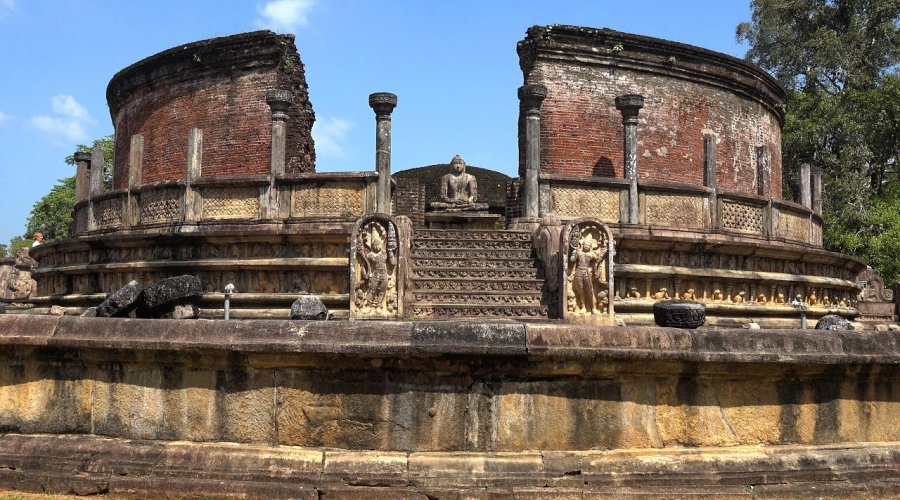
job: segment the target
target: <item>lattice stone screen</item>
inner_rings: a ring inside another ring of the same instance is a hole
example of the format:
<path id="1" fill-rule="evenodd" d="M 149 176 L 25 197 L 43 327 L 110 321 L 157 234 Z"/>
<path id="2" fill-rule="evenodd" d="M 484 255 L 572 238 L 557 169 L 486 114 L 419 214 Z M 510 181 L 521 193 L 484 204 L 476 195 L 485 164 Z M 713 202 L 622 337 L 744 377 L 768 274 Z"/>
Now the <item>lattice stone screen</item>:
<path id="1" fill-rule="evenodd" d="M 164 222 L 171 222 L 180 220 L 182 211 L 182 189 L 179 187 L 173 187 L 141 192 L 140 197 L 140 220 L 142 224 Z"/>
<path id="2" fill-rule="evenodd" d="M 361 183 L 333 183 L 300 185 L 295 187 L 292 193 L 291 217 L 319 216 L 362 216 L 365 212 L 365 185 Z"/>
<path id="3" fill-rule="evenodd" d="M 620 195 L 618 190 L 614 189 L 603 188 L 568 186 L 551 186 L 550 190 L 552 203 L 552 212 L 558 216 L 565 217 L 592 217 L 604 222 L 619 222 Z"/>
<path id="4" fill-rule="evenodd" d="M 646 224 L 680 227 L 703 228 L 705 224 L 704 209 L 705 198 L 700 196 L 669 193 L 648 193 L 644 198 Z"/>
<path id="5" fill-rule="evenodd" d="M 95 226 L 100 229 L 116 227 L 121 225 L 123 221 L 123 198 L 119 197 L 113 197 L 93 203 L 93 214 Z"/>
<path id="6" fill-rule="evenodd" d="M 762 207 L 741 203 L 727 201 L 723 201 L 722 206 L 722 219 L 721 224 L 723 229 L 735 231 L 762 234 L 764 227 L 764 211 Z"/>
<path id="7" fill-rule="evenodd" d="M 202 219 L 259 219 L 260 205 L 260 190 L 256 187 L 212 187 L 202 189 Z"/>

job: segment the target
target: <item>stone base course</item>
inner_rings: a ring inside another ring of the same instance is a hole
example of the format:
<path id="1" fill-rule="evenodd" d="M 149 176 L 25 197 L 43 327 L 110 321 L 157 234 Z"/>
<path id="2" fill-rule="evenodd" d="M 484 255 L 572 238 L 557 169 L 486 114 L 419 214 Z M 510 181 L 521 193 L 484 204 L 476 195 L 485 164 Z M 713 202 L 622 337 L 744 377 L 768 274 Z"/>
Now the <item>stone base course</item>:
<path id="1" fill-rule="evenodd" d="M 573 498 L 607 498 L 660 495 L 670 498 L 706 496 L 757 498 L 808 496 L 876 498 L 900 494 L 900 443 L 865 443 L 849 446 L 798 446 L 706 448 L 674 450 L 621 450 L 570 452 L 535 451 L 516 453 L 412 453 L 185 442 L 138 441 L 100 437 L 8 434 L 0 436 L 0 483 L 20 490 L 71 494 L 150 495 L 156 498 L 217 497 L 442 499 Z"/>

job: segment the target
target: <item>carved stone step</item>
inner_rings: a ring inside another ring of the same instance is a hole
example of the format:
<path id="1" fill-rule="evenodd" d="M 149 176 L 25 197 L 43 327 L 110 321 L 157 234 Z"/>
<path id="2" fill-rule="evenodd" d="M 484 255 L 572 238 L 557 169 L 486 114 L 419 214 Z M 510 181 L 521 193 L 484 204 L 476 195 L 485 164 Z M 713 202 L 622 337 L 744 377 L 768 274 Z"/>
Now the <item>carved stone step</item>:
<path id="1" fill-rule="evenodd" d="M 505 240 L 479 240 L 457 239 L 436 239 L 415 237 L 412 246 L 414 252 L 420 249 L 474 249 L 507 250 L 527 250 L 530 252 L 532 245 L 530 241 Z"/>
<path id="2" fill-rule="evenodd" d="M 450 249 L 444 248 L 440 249 L 436 248 L 432 249 L 419 248 L 414 250 L 413 254 L 413 258 L 432 259 L 438 258 L 445 259 L 497 259 L 508 260 L 533 259 L 531 249 L 483 249 L 461 248 Z"/>
<path id="3" fill-rule="evenodd" d="M 531 243 L 532 237 L 531 232 L 498 230 L 443 230 L 439 229 L 435 230 L 421 229 L 415 231 L 414 238 L 445 240 L 498 241 L 518 241 Z"/>
<path id="4" fill-rule="evenodd" d="M 464 278 L 460 279 L 434 278 L 436 279 L 413 279 L 413 290 L 417 292 L 428 292 L 432 291 L 441 292 L 455 291 L 473 293 L 496 292 L 541 292 L 544 280 L 536 279 L 502 280 L 476 280 Z"/>
<path id="5" fill-rule="evenodd" d="M 498 269 L 466 268 L 428 267 L 418 267 L 413 269 L 412 274 L 414 280 L 419 279 L 455 279 L 488 280 L 533 279 L 537 278 L 537 270 L 533 268 L 525 269 L 514 269 L 502 268 Z"/>
<path id="6" fill-rule="evenodd" d="M 415 268 L 469 268 L 473 269 L 477 268 L 482 269 L 515 269 L 517 270 L 526 269 L 536 270 L 536 264 L 534 259 L 529 257 L 507 258 L 502 258 L 498 259 L 494 258 L 483 259 L 463 258 L 421 257 L 417 255 L 413 257 L 413 264 Z"/>
<path id="7" fill-rule="evenodd" d="M 411 307 L 413 316 L 417 318 L 443 319 L 494 318 L 527 319 L 547 319 L 548 313 L 546 306 L 483 306 L 448 304 L 413 304 Z"/>
<path id="8" fill-rule="evenodd" d="M 413 305 L 450 304 L 495 305 L 518 305 L 537 306 L 541 305 L 542 294 L 538 292 L 518 292 L 488 293 L 454 292 L 450 291 L 428 292 L 415 291 L 413 295 L 414 299 Z"/>

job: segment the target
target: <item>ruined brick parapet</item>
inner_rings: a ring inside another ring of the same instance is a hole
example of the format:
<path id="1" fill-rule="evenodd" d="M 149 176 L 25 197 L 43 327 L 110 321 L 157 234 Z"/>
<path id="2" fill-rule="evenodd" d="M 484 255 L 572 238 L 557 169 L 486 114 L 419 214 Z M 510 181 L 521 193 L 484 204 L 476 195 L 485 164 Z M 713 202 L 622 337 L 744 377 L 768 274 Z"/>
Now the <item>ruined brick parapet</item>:
<path id="1" fill-rule="evenodd" d="M 107 90 L 107 98 L 116 132 L 114 188 L 123 188 L 139 184 L 184 180 L 187 176 L 188 140 L 190 129 L 203 130 L 202 177 L 265 175 L 270 171 L 270 148 L 272 136 L 272 111 L 266 101 L 266 91 L 285 90 L 292 94 L 293 104 L 287 111 L 286 172 L 311 172 L 315 170 L 315 154 L 311 130 L 314 120 L 302 63 L 297 52 L 292 35 L 278 35 L 266 30 L 195 42 L 167 50 L 131 65 L 113 76 Z M 129 177 L 129 166 L 139 162 L 141 171 Z M 140 152 L 135 152 L 135 136 L 140 136 Z"/>
<path id="2" fill-rule="evenodd" d="M 630 94 L 642 95 L 645 101 L 639 117 L 637 155 L 639 181 L 656 181 L 702 186 L 704 182 L 704 137 L 713 137 L 717 144 L 718 188 L 735 192 L 781 198 L 781 128 L 784 118 L 784 90 L 760 68 L 739 59 L 689 45 L 609 30 L 553 25 L 532 27 L 517 47 L 526 84 L 544 84 L 548 91 L 541 110 L 541 173 L 601 177 L 623 177 L 623 136 L 622 115 L 615 109 L 615 97 Z M 524 118 L 520 118 L 520 152 L 523 148 Z M 524 175 L 524 161 L 520 155 L 519 175 Z M 759 192 L 762 177 L 769 181 Z M 759 174 L 758 168 L 767 169 L 766 177 Z"/>

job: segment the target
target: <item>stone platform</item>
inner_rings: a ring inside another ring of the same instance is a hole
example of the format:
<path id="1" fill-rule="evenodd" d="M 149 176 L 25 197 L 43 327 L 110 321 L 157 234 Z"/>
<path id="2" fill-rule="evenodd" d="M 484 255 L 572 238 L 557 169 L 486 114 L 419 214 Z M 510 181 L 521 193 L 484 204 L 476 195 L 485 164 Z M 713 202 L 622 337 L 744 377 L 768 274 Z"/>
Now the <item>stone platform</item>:
<path id="1" fill-rule="evenodd" d="M 733 496 L 776 496 L 787 494 L 891 495 L 900 493 L 900 393 L 900 333 L 781 330 L 681 330 L 646 327 L 577 327 L 555 323 L 148 320 L 26 316 L 0 316 L 0 481 L 20 489 L 145 494 L 164 490 L 218 496 L 361 495 L 360 488 L 392 498 L 459 498 L 462 490 L 484 498 L 545 493 L 564 498 L 611 497 L 622 493 L 679 495 L 700 492 Z"/>

